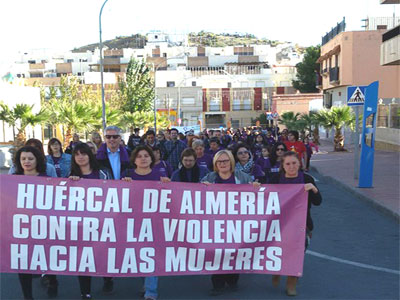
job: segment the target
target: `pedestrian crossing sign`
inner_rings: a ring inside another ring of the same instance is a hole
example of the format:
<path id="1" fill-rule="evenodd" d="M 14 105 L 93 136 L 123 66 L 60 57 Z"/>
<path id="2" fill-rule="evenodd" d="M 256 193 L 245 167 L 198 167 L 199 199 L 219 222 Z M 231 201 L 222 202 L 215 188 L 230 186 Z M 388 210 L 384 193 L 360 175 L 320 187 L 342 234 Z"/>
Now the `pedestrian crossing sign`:
<path id="1" fill-rule="evenodd" d="M 350 106 L 364 105 L 365 99 L 365 94 L 366 86 L 351 86 L 347 88 L 347 105 Z"/>

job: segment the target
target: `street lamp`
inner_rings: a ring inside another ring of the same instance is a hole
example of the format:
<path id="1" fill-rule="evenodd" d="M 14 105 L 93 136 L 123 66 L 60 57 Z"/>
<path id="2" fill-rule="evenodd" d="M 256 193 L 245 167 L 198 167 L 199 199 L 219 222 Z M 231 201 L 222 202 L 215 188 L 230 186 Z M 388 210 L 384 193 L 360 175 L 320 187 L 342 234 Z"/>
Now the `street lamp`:
<path id="1" fill-rule="evenodd" d="M 101 80 L 102 100 L 102 119 L 103 131 L 105 130 L 106 126 L 106 116 L 105 107 L 106 109 L 105 100 L 104 88 L 103 71 L 103 57 L 102 50 L 103 46 L 102 41 L 102 33 L 101 18 L 103 9 L 108 0 L 105 0 L 102 6 L 101 7 L 99 15 L 99 26 L 100 46 L 100 70 Z"/>

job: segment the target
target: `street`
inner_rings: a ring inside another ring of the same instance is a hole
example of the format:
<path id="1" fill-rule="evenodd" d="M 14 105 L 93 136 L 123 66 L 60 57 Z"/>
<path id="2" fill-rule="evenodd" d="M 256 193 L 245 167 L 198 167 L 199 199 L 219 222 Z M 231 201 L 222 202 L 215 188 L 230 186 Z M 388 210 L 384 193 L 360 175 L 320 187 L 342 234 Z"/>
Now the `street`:
<path id="1" fill-rule="evenodd" d="M 395 219 L 382 213 L 368 203 L 358 199 L 348 192 L 341 189 L 327 181 L 319 175 L 312 173 L 317 179 L 317 185 L 322 193 L 323 199 L 321 206 L 311 208 L 315 227 L 311 244 L 305 257 L 304 275 L 299 281 L 297 287 L 297 299 L 399 299 L 399 224 Z M 271 275 L 264 275 L 242 274 L 239 281 L 239 290 L 235 292 L 228 292 L 218 297 L 210 297 L 208 293 L 211 287 L 210 276 L 184 276 L 160 278 L 159 285 L 160 299 L 282 299 L 288 298 L 285 293 L 285 278 L 282 278 L 280 288 L 274 288 L 271 283 Z M 101 294 L 102 278 L 94 278 L 92 285 L 92 295 L 94 299 L 138 299 L 142 281 L 137 278 L 116 278 L 114 285 L 114 295 L 106 296 Z M 16 274 L 1 274 L 1 299 L 21 299 L 22 295 L 18 279 Z M 80 299 L 78 280 L 75 276 L 58 276 L 59 288 L 58 299 Z M 37 277 L 34 281 L 34 293 L 35 299 L 47 299 L 46 290 L 40 286 L 40 281 Z"/>

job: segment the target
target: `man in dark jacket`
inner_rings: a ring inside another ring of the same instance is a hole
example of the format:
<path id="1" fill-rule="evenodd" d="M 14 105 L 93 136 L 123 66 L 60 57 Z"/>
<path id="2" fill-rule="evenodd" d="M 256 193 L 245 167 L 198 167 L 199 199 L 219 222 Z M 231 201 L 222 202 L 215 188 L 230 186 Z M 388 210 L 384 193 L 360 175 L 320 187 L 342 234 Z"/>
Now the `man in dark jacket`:
<path id="1" fill-rule="evenodd" d="M 114 126 L 108 126 L 105 131 L 105 143 L 98 149 L 96 157 L 100 165 L 111 170 L 113 175 L 113 179 L 119 180 L 124 172 L 129 166 L 129 156 L 127 151 L 125 147 L 121 145 L 121 131 L 118 127 Z"/>

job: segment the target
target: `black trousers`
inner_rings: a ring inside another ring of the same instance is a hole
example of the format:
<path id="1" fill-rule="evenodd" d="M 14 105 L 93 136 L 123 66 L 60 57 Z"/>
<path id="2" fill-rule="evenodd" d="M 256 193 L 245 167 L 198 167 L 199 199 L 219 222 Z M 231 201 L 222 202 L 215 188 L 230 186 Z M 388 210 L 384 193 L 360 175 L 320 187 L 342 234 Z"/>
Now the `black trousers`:
<path id="1" fill-rule="evenodd" d="M 22 290 L 24 298 L 25 299 L 33 299 L 32 286 L 32 274 L 27 274 L 19 273 L 18 275 Z M 57 275 L 47 275 L 49 280 L 49 283 L 52 284 L 56 284 L 57 281 L 56 276 Z"/>
<path id="2" fill-rule="evenodd" d="M 91 293 L 91 276 L 78 276 L 79 283 L 80 287 L 80 291 L 82 295 L 86 295 Z"/>
<path id="3" fill-rule="evenodd" d="M 225 283 L 226 284 L 229 286 L 235 286 L 237 283 L 239 279 L 239 274 L 215 274 L 217 275 L 212 275 L 211 278 L 212 284 L 214 289 L 221 289 L 225 287 Z"/>

